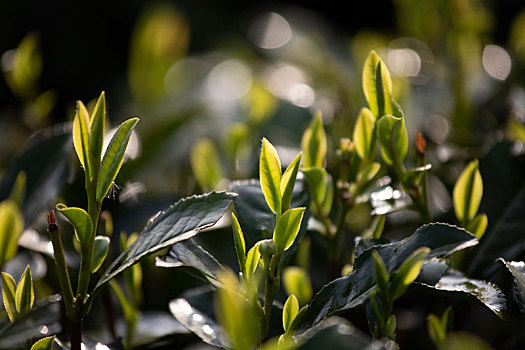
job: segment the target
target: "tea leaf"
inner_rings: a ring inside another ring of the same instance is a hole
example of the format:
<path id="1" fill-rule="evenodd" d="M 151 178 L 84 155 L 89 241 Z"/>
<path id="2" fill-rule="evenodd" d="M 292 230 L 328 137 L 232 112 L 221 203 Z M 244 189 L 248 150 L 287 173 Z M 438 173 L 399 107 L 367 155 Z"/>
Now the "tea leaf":
<path id="1" fill-rule="evenodd" d="M 72 207 L 68 207 L 63 204 L 57 204 L 56 209 L 64 215 L 68 220 L 74 228 L 76 233 L 77 237 L 81 244 L 87 244 L 91 238 L 93 234 L 93 225 L 91 219 L 85 210 L 81 208 Z"/>
<path id="2" fill-rule="evenodd" d="M 306 178 L 310 188 L 315 206 L 321 215 L 328 215 L 332 207 L 334 194 L 333 184 L 331 175 L 323 168 L 315 167 L 317 168 L 307 168 L 302 170 L 302 171 Z"/>
<path id="3" fill-rule="evenodd" d="M 469 224 L 466 229 L 473 234 L 479 239 L 481 239 L 485 232 L 487 228 L 488 224 L 488 219 L 486 214 L 478 214 Z"/>
<path id="4" fill-rule="evenodd" d="M 193 172 L 198 183 L 204 190 L 210 190 L 214 188 L 223 177 L 219 154 L 215 145 L 210 139 L 204 138 L 198 141 L 192 146 L 191 153 L 191 164 Z"/>
<path id="5" fill-rule="evenodd" d="M 374 264 L 374 280 L 378 287 L 379 293 L 384 294 L 388 293 L 388 285 L 390 277 L 383 260 L 374 249 L 371 253 L 373 258 Z"/>
<path id="6" fill-rule="evenodd" d="M 26 195 L 27 185 L 27 176 L 25 172 L 24 171 L 20 171 L 16 177 L 16 179 L 10 193 L 9 198 L 20 208 L 22 207 Z"/>
<path id="7" fill-rule="evenodd" d="M 520 262 L 512 261 L 507 261 L 499 257 L 498 261 L 503 263 L 513 276 L 514 280 L 514 291 L 520 311 L 525 316 L 525 263 L 521 261 Z"/>
<path id="8" fill-rule="evenodd" d="M 193 268 L 194 269 L 201 273 L 205 280 L 215 286 L 218 286 L 218 272 L 224 268 L 210 253 L 197 244 L 192 238 L 185 240 L 177 243 L 173 245 L 165 256 L 156 258 L 156 267 L 175 268 L 184 266 Z"/>
<path id="9" fill-rule="evenodd" d="M 116 132 L 113 136 L 108 146 L 103 158 L 97 180 L 97 202 L 102 202 L 102 201 L 108 192 L 119 171 L 122 164 L 127 146 L 133 129 L 140 119 L 137 118 L 131 118 L 121 124 Z"/>
<path id="10" fill-rule="evenodd" d="M 246 258 L 246 250 L 244 236 L 240 225 L 237 218 L 233 212 L 232 215 L 232 227 L 236 252 L 240 269 L 243 274 L 246 274 L 245 268 Z"/>
<path id="11" fill-rule="evenodd" d="M 34 344 L 33 345 L 30 350 L 52 350 L 53 348 L 54 340 L 55 336 L 52 336 L 48 337 L 41 339 Z"/>
<path id="12" fill-rule="evenodd" d="M 362 77 L 362 85 L 364 94 L 370 109 L 377 120 L 385 114 L 392 114 L 393 112 L 391 100 L 392 84 L 388 70 L 375 51 L 373 49 L 365 61 Z"/>
<path id="13" fill-rule="evenodd" d="M 411 235 L 403 240 L 389 244 L 375 246 L 363 252 L 356 258 L 353 271 L 348 275 L 333 281 L 323 287 L 320 292 L 316 294 L 304 312 L 301 312 L 291 325 L 294 330 L 307 328 L 318 323 L 327 316 L 362 305 L 367 299 L 369 294 L 375 287 L 371 249 L 375 249 L 384 262 L 390 274 L 398 269 L 409 256 L 420 247 L 427 247 L 432 249 L 427 257 L 429 259 L 447 256 L 455 252 L 477 244 L 477 239 L 465 230 L 451 225 L 434 223 L 422 226 Z"/>
<path id="14" fill-rule="evenodd" d="M 110 241 L 109 237 L 103 236 L 96 236 L 94 243 L 94 251 L 93 260 L 91 268 L 92 273 L 96 272 L 102 265 L 108 253 L 109 249 Z"/>
<path id="15" fill-rule="evenodd" d="M 371 143 L 376 141 L 373 136 L 375 123 L 375 118 L 371 111 L 367 108 L 362 108 L 359 114 L 355 125 L 353 134 L 353 138 L 357 152 L 361 159 L 368 159 L 370 156 L 370 152 L 373 148 Z"/>
<path id="16" fill-rule="evenodd" d="M 24 315 L 28 313 L 31 309 L 33 305 L 34 301 L 34 296 L 33 283 L 30 268 L 28 264 L 16 287 L 15 299 L 16 303 L 16 308 L 19 315 Z"/>
<path id="17" fill-rule="evenodd" d="M 24 226 L 24 220 L 17 205 L 12 200 L 8 199 L 0 202 L 0 267 L 15 256 L 18 250 L 18 240 L 22 233 Z"/>
<path id="18" fill-rule="evenodd" d="M 285 333 L 287 333 L 293 320 L 296 316 L 299 310 L 299 304 L 297 298 L 292 294 L 291 294 L 286 301 L 283 309 L 282 318 L 283 322 L 283 326 Z"/>
<path id="19" fill-rule="evenodd" d="M 90 164 L 93 168 L 94 172 L 98 171 L 100 165 L 104 140 L 105 127 L 106 109 L 106 105 L 105 92 L 102 92 L 99 97 L 96 104 L 91 117 L 89 130 L 89 150 Z"/>
<path id="20" fill-rule="evenodd" d="M 282 195 L 282 212 L 287 211 L 290 207 L 293 191 L 297 176 L 299 168 L 302 155 L 302 152 L 300 152 L 289 165 L 283 174 L 281 180 L 280 188 Z"/>
<path id="21" fill-rule="evenodd" d="M 80 161 L 84 169 L 87 177 L 91 178 L 92 176 L 90 165 L 89 154 L 89 114 L 86 107 L 81 101 L 77 101 L 77 110 L 74 118 L 73 125 L 73 141 L 75 150 Z"/>
<path id="22" fill-rule="evenodd" d="M 132 245 L 118 257 L 106 271 L 96 286 L 95 291 L 124 270 L 138 262 L 144 256 L 151 254 L 176 243 L 190 238 L 198 233 L 202 229 L 213 226 L 222 216 L 229 207 L 236 195 L 234 193 L 222 192 L 212 192 L 204 195 L 189 197 L 181 200 L 153 217 Z M 96 294 L 92 291 L 91 295 Z"/>
<path id="23" fill-rule="evenodd" d="M 283 270 L 282 279 L 284 288 L 287 294 L 296 296 L 300 306 L 306 305 L 311 299 L 313 294 L 310 278 L 307 271 L 303 268 L 295 266 L 288 266 Z"/>
<path id="24" fill-rule="evenodd" d="M 261 255 L 259 249 L 259 244 L 256 244 L 248 251 L 245 263 L 245 270 L 246 274 L 245 274 L 247 279 L 251 279 L 253 276 L 258 265 L 259 261 Z"/>
<path id="25" fill-rule="evenodd" d="M 478 160 L 472 160 L 465 168 L 459 177 L 454 187 L 453 194 L 454 209 L 456 216 L 463 226 L 467 226 L 472 221 L 478 210 L 483 193 L 483 181 L 478 166 Z"/>
<path id="26" fill-rule="evenodd" d="M 305 168 L 316 167 L 323 167 L 327 149 L 327 142 L 326 135 L 324 131 L 321 112 L 317 112 L 315 116 L 310 123 L 308 127 L 303 134 L 301 142 L 301 146 L 303 151 L 303 165 Z"/>
<path id="27" fill-rule="evenodd" d="M 11 323 L 15 322 L 19 316 L 19 313 L 16 306 L 16 283 L 12 276 L 5 272 L 1 272 L 2 284 L 2 295 L 4 306 L 6 310 L 8 316 Z"/>
<path id="28" fill-rule="evenodd" d="M 397 299 L 402 296 L 408 287 L 418 276 L 421 270 L 423 262 L 430 252 L 430 249 L 426 247 L 421 247 L 412 253 L 402 264 L 392 277 L 392 282 L 391 287 L 390 294 L 393 300 Z"/>
<path id="29" fill-rule="evenodd" d="M 276 227 L 274 231 L 273 237 L 277 250 L 282 252 L 290 247 L 294 241 L 299 231 L 304 212 L 306 208 L 298 208 L 290 209 L 281 216 L 277 222 Z"/>
<path id="30" fill-rule="evenodd" d="M 265 138 L 263 138 L 260 159 L 259 174 L 261 186 L 264 196 L 269 207 L 275 214 L 280 215 L 282 206 L 281 199 L 282 201 L 281 186 L 281 164 L 277 152 L 271 143 Z"/>
<path id="31" fill-rule="evenodd" d="M 392 115 L 385 115 L 378 120 L 377 127 L 377 134 L 382 146 L 382 152 L 383 158 L 387 164 L 392 164 L 395 158 L 398 162 L 402 162 L 406 155 L 408 150 L 408 137 L 405 125 L 404 118 L 399 118 Z"/>

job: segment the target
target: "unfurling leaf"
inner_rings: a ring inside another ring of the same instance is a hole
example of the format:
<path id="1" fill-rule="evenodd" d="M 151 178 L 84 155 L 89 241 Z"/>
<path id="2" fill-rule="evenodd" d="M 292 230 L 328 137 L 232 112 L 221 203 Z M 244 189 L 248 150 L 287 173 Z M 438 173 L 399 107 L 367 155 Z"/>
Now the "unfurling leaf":
<path id="1" fill-rule="evenodd" d="M 91 268 L 93 273 L 97 271 L 102 265 L 108 253 L 109 249 L 110 241 L 109 237 L 103 236 L 96 236 L 94 243 L 94 251 L 93 260 Z"/>
<path id="2" fill-rule="evenodd" d="M 273 213 L 280 215 L 282 206 L 281 181 L 281 164 L 276 150 L 272 144 L 265 138 L 263 137 L 260 157 L 259 174 L 261 186 L 266 202 Z"/>
<path id="3" fill-rule="evenodd" d="M 28 265 L 20 279 L 16 288 L 15 298 L 16 302 L 16 308 L 19 315 L 24 315 L 30 311 L 33 305 L 34 301 L 34 294 L 33 283 L 31 275 L 30 267 Z"/>
<path id="4" fill-rule="evenodd" d="M 8 199 L 0 202 L 0 267 L 15 256 L 18 249 L 18 240 L 22 233 L 24 226 L 24 220 L 19 208 L 12 200 Z"/>
<path id="5" fill-rule="evenodd" d="M 302 207 L 303 208 L 294 208 L 287 211 L 281 216 L 277 222 L 273 235 L 273 240 L 275 243 L 277 250 L 282 252 L 290 247 L 294 241 L 296 237 L 300 227 L 304 212 L 306 208 Z"/>
<path id="6" fill-rule="evenodd" d="M 246 251 L 244 236 L 236 215 L 232 212 L 232 227 L 236 252 L 240 269 L 243 274 L 246 275 L 245 267 L 246 263 Z"/>
<path id="7" fill-rule="evenodd" d="M 467 165 L 459 177 L 454 187 L 453 194 L 454 209 L 456 216 L 463 226 L 467 226 L 472 221 L 478 210 L 481 200 L 483 192 L 483 184 L 481 175 L 478 166 L 478 160 L 476 159 L 467 164 Z"/>
<path id="8" fill-rule="evenodd" d="M 392 105 L 391 97 L 392 93 L 392 82 L 387 68 L 375 51 L 372 50 L 366 60 L 364 66 L 362 77 L 363 92 L 373 115 L 378 119 L 386 114 L 393 114 L 394 109 Z"/>
<path id="9" fill-rule="evenodd" d="M 4 306 L 6 310 L 8 316 L 11 323 L 15 322 L 19 315 L 16 306 L 16 283 L 12 276 L 5 272 L 1 272 L 2 284 L 2 294 Z"/>
<path id="10" fill-rule="evenodd" d="M 406 128 L 404 118 L 399 118 L 392 115 L 385 115 L 378 120 L 377 127 L 377 134 L 382 146 L 382 152 L 383 158 L 387 164 L 392 164 L 395 158 L 398 162 L 402 162 L 406 155 L 408 150 L 408 137 Z"/>
<path id="11" fill-rule="evenodd" d="M 306 269 L 300 267 L 294 266 L 289 266 L 284 269 L 282 277 L 283 283 L 284 288 L 287 294 L 296 296 L 298 303 L 302 306 L 308 304 L 312 297 L 313 293 L 311 282 L 310 278 Z"/>
<path id="12" fill-rule="evenodd" d="M 90 164 L 93 168 L 94 172 L 97 171 L 101 161 L 105 130 L 106 107 L 106 103 L 105 92 L 102 92 L 99 97 L 95 106 L 93 112 L 91 116 L 89 134 L 89 152 Z"/>
<path id="13" fill-rule="evenodd" d="M 370 157 L 370 153 L 374 148 L 371 142 L 375 142 L 374 133 L 374 128 L 376 119 L 372 113 L 368 108 L 362 108 L 359 114 L 355 125 L 353 134 L 353 138 L 357 152 L 361 159 L 367 159 Z"/>
<path id="14" fill-rule="evenodd" d="M 74 118 L 73 125 L 73 141 L 75 150 L 80 161 L 85 171 L 87 176 L 92 177 L 89 161 L 89 119 L 89 114 L 86 107 L 81 101 L 77 101 L 77 109 L 76 114 Z"/>
<path id="15" fill-rule="evenodd" d="M 393 300 L 397 299 L 402 296 L 408 287 L 418 276 L 421 270 L 422 265 L 425 259 L 430 252 L 430 248 L 425 247 L 421 247 L 412 253 L 402 264 L 392 277 L 392 280 L 390 294 Z"/>
<path id="16" fill-rule="evenodd" d="M 310 124 L 303 134 L 301 142 L 301 146 L 303 151 L 303 165 L 305 168 L 316 167 L 323 167 L 327 149 L 327 141 L 325 131 L 324 132 L 321 112 L 317 112 Z"/>
<path id="17" fill-rule="evenodd" d="M 64 215 L 72 225 L 74 227 L 77 238 L 81 244 L 87 244 L 91 238 L 93 233 L 93 227 L 91 219 L 85 210 L 80 208 L 72 207 L 68 207 L 63 204 L 57 204 L 56 209 Z"/>
<path id="18" fill-rule="evenodd" d="M 97 179 L 97 202 L 101 202 L 107 194 L 121 167 L 127 146 L 133 130 L 139 120 L 138 118 L 131 118 L 121 124 L 111 140 L 104 155 Z"/>
<path id="19" fill-rule="evenodd" d="M 299 310 L 299 303 L 295 295 L 291 294 L 286 301 L 283 310 L 282 316 L 283 326 L 285 333 L 287 333 L 293 320 L 297 314 Z"/>
<path id="20" fill-rule="evenodd" d="M 301 151 L 296 157 L 289 165 L 283 174 L 281 180 L 280 188 L 282 196 L 282 207 L 281 211 L 284 212 L 288 210 L 290 206 L 291 201 L 294 187 L 296 180 L 299 168 L 302 155 Z"/>
<path id="21" fill-rule="evenodd" d="M 199 140 L 192 146 L 191 153 L 191 164 L 193 172 L 198 183 L 204 190 L 213 190 L 223 177 L 219 155 L 216 147 L 212 140 L 205 138 Z"/>

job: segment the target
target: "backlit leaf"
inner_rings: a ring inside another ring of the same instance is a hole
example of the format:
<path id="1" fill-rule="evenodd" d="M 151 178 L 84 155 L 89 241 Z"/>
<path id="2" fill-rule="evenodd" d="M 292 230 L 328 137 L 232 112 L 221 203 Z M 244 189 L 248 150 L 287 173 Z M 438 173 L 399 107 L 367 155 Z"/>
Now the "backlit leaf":
<path id="1" fill-rule="evenodd" d="M 283 327 L 286 333 L 288 331 L 291 324 L 293 320 L 297 314 L 299 310 L 299 304 L 297 299 L 293 294 L 288 297 L 288 298 L 285 303 L 283 310 L 282 319 L 283 317 Z"/>
<path id="2" fill-rule="evenodd" d="M 301 306 L 305 305 L 311 300 L 313 293 L 310 278 L 306 269 L 300 267 L 294 266 L 287 266 L 283 271 L 282 278 L 283 286 L 285 290 L 288 295 L 294 295 L 297 299 Z"/>
<path id="3" fill-rule="evenodd" d="M 282 252 L 290 247 L 294 241 L 299 231 L 305 208 L 294 208 L 288 210 L 281 216 L 277 222 L 273 237 L 277 250 Z"/>
<path id="4" fill-rule="evenodd" d="M 0 267 L 15 256 L 18 250 L 18 240 L 22 233 L 24 226 L 24 220 L 17 205 L 12 200 L 8 199 L 0 202 Z"/>
<path id="5" fill-rule="evenodd" d="M 236 252 L 240 269 L 243 274 L 245 274 L 246 250 L 245 242 L 243 233 L 240 225 L 237 218 L 233 212 L 232 214 L 232 227 Z"/>
<path id="6" fill-rule="evenodd" d="M 259 173 L 261 188 L 267 203 L 273 213 L 280 215 L 282 206 L 281 199 L 282 201 L 281 186 L 281 164 L 276 150 L 272 144 L 265 138 L 263 137 L 260 158 Z"/>
<path id="7" fill-rule="evenodd" d="M 323 167 L 327 149 L 327 141 L 325 132 L 323 126 L 322 116 L 321 112 L 317 112 L 315 116 L 303 134 L 301 142 L 301 146 L 303 151 L 303 165 L 305 168 L 314 167 Z"/>
<path id="8" fill-rule="evenodd" d="M 82 165 L 85 170 L 87 176 L 91 177 L 93 175 L 91 173 L 88 154 L 89 154 L 89 114 L 86 107 L 81 101 L 77 101 L 77 110 L 74 118 L 73 125 L 73 141 L 75 150 L 80 161 Z"/>
<path id="9" fill-rule="evenodd" d="M 19 315 L 16 305 L 16 282 L 10 274 L 3 272 L 1 272 L 2 284 L 2 295 L 4 307 L 10 320 L 13 324 Z"/>
<path id="10" fill-rule="evenodd" d="M 385 114 L 389 114 L 393 113 L 391 101 L 392 87 L 392 82 L 388 70 L 375 51 L 372 50 L 366 60 L 364 66 L 362 77 L 362 85 L 364 94 L 370 109 L 376 120 Z"/>
<path id="11" fill-rule="evenodd" d="M 31 309 L 33 305 L 34 299 L 34 294 L 33 283 L 31 275 L 29 264 L 25 270 L 18 283 L 15 296 L 16 302 L 16 307 L 19 315 L 24 315 L 28 313 Z"/>
<path id="12" fill-rule="evenodd" d="M 430 252 L 430 249 L 426 247 L 421 247 L 412 253 L 402 264 L 400 268 L 396 271 L 392 277 L 392 282 L 391 287 L 390 294 L 393 300 L 397 299 L 402 296 L 408 287 L 418 276 L 421 270 L 423 262 L 427 256 Z"/>
<path id="13" fill-rule="evenodd" d="M 103 236 L 96 236 L 94 243 L 94 252 L 92 265 L 91 267 L 92 273 L 96 272 L 102 265 L 109 251 L 110 241 L 109 237 Z"/>
<path id="14" fill-rule="evenodd" d="M 334 194 L 333 182 L 330 174 L 323 168 L 316 167 L 314 168 L 304 168 L 302 171 L 305 176 L 311 191 L 316 210 L 318 210 L 320 215 L 328 215 L 332 207 Z"/>
<path id="15" fill-rule="evenodd" d="M 408 150 L 408 137 L 406 128 L 404 118 L 399 118 L 392 115 L 385 115 L 378 120 L 377 127 L 377 134 L 382 146 L 382 152 L 383 158 L 387 164 L 392 164 L 394 159 L 396 159 L 400 162 L 402 162 L 406 155 Z"/>
<path id="16" fill-rule="evenodd" d="M 282 212 L 287 211 L 290 207 L 293 191 L 295 184 L 299 168 L 302 155 L 302 152 L 300 152 L 289 165 L 285 171 L 282 176 L 281 181 L 280 187 L 282 196 Z"/>
<path id="17" fill-rule="evenodd" d="M 246 258 L 245 264 L 245 268 L 246 278 L 249 279 L 253 276 L 258 265 L 259 261 L 261 255 L 259 249 L 259 244 L 255 244 L 248 252 Z"/>
<path id="18" fill-rule="evenodd" d="M 367 108 L 362 108 L 358 116 L 354 129 L 353 135 L 353 139 L 357 152 L 362 159 L 368 159 L 370 156 L 370 151 L 374 148 L 371 146 L 373 140 L 375 142 L 374 134 L 375 118 L 371 111 Z"/>
<path id="19" fill-rule="evenodd" d="M 102 151 L 104 139 L 105 129 L 106 107 L 106 103 L 105 92 L 102 92 L 99 97 L 96 104 L 92 114 L 90 122 L 89 143 L 89 151 L 90 163 L 94 171 L 99 168 L 102 155 Z"/>
<path id="20" fill-rule="evenodd" d="M 102 202 L 102 201 L 108 192 L 119 171 L 122 164 L 127 146 L 133 129 L 140 119 L 137 118 L 131 118 L 121 124 L 111 140 L 104 155 L 97 179 L 97 202 Z"/>
<path id="21" fill-rule="evenodd" d="M 68 207 L 63 204 L 58 204 L 56 207 L 58 211 L 62 213 L 74 227 L 77 237 L 81 244 L 87 244 L 91 238 L 93 234 L 93 225 L 91 219 L 85 210 L 81 208 L 72 207 Z"/>
<path id="22" fill-rule="evenodd" d="M 206 191 L 214 189 L 223 176 L 222 171 L 219 154 L 215 145 L 210 139 L 204 138 L 199 140 L 192 146 L 191 153 L 191 166 L 196 179 L 199 185 Z"/>
<path id="23" fill-rule="evenodd" d="M 461 223 L 466 226 L 473 219 L 477 212 L 483 195 L 483 181 L 478 166 L 478 159 L 472 161 L 468 164 L 460 175 L 454 187 L 453 196 L 454 208 L 456 216 Z"/>
<path id="24" fill-rule="evenodd" d="M 34 344 L 33 345 L 30 350 L 51 350 L 53 349 L 54 339 L 56 337 L 52 336 L 49 336 L 51 337 L 48 337 L 41 339 Z"/>
<path id="25" fill-rule="evenodd" d="M 487 228 L 488 224 L 488 219 L 486 214 L 478 214 L 469 224 L 466 229 L 473 234 L 479 239 L 483 236 Z"/>

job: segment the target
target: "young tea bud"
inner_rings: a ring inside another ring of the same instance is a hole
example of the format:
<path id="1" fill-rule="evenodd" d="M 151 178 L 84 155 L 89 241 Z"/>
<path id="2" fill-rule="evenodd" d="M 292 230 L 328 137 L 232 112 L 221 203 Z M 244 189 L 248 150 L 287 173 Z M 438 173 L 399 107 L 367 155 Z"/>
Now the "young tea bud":
<path id="1" fill-rule="evenodd" d="M 270 239 L 267 239 L 260 242 L 259 251 L 264 259 L 268 259 L 272 257 L 276 252 L 276 247 L 274 242 Z"/>

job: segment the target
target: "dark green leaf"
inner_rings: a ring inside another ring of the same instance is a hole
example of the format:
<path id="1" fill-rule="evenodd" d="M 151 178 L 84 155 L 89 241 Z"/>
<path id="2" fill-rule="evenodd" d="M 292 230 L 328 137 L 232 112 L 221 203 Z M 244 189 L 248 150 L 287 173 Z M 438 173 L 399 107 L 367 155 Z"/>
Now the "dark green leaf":
<path id="1" fill-rule="evenodd" d="M 133 130 L 139 120 L 138 118 L 131 118 L 121 124 L 113 136 L 107 148 L 102 161 L 98 175 L 97 184 L 97 202 L 102 202 L 102 201 L 108 192 L 119 171 L 122 164 L 127 146 Z"/>
<path id="2" fill-rule="evenodd" d="M 348 275 L 335 280 L 324 286 L 308 306 L 306 310 L 295 319 L 292 328 L 297 329 L 303 329 L 316 324 L 328 316 L 362 305 L 367 299 L 369 294 L 375 287 L 373 272 L 373 261 L 370 249 L 361 253 L 356 259 L 353 271 Z M 477 239 L 465 230 L 451 225 L 436 223 L 422 226 L 412 235 L 401 241 L 384 245 L 379 245 L 374 247 L 384 262 L 390 274 L 398 269 L 407 257 L 420 247 L 427 247 L 431 249 L 427 259 L 447 256 L 455 252 L 477 244 Z"/>
<path id="3" fill-rule="evenodd" d="M 221 192 L 213 192 L 203 195 L 186 198 L 179 201 L 164 211 L 161 212 L 152 218 L 133 244 L 117 258 L 104 274 L 94 290 L 96 290 L 118 274 L 136 263 L 144 256 L 151 254 L 176 243 L 190 238 L 195 235 L 201 230 L 205 228 L 210 227 L 218 221 L 231 204 L 235 197 L 235 193 Z"/>
<path id="4" fill-rule="evenodd" d="M 505 265 L 512 275 L 514 279 L 514 290 L 518 305 L 521 313 L 525 315 L 525 262 L 518 262 L 512 261 L 508 262 L 503 259 L 497 259 Z"/>
<path id="5" fill-rule="evenodd" d="M 170 268 L 183 267 L 181 266 L 191 267 L 197 270 L 211 283 L 216 286 L 218 285 L 217 277 L 217 273 L 224 268 L 212 255 L 200 246 L 191 238 L 173 245 L 166 256 L 161 257 L 157 257 L 156 266 Z"/>

